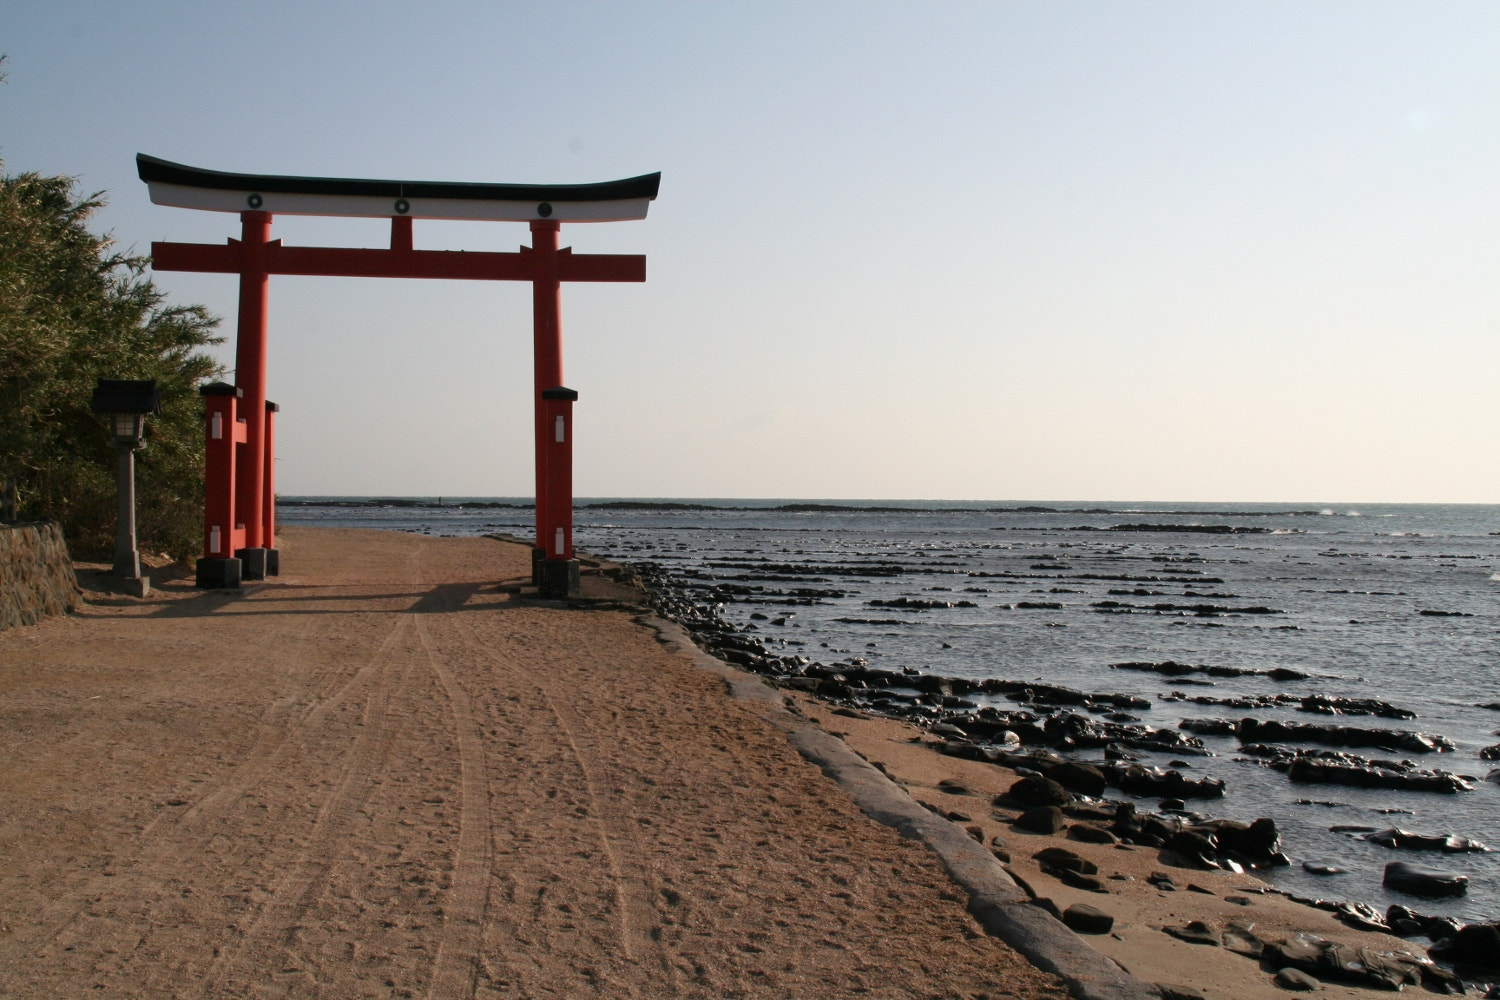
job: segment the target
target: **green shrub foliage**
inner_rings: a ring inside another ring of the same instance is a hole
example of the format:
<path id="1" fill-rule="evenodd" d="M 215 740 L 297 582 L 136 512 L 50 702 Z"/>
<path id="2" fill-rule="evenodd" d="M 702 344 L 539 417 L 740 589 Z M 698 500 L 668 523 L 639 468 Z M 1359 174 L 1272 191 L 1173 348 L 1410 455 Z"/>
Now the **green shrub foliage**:
<path id="1" fill-rule="evenodd" d="M 61 522 L 76 555 L 112 552 L 115 527 L 115 452 L 103 417 L 90 411 L 89 402 L 98 378 L 156 379 L 164 413 L 149 420 L 146 449 L 136 452 L 137 528 L 141 552 L 186 557 L 202 547 L 203 436 L 198 385 L 221 374 L 221 368 L 202 348 L 223 341 L 213 333 L 219 321 L 199 305 L 173 306 L 145 275 L 148 258 L 114 250 L 112 238 L 91 233 L 86 225 L 103 203 L 99 194 L 78 198 L 73 178 L 29 173 L 0 178 L 0 477 L 17 477 L 21 519 L 54 518 Z"/>

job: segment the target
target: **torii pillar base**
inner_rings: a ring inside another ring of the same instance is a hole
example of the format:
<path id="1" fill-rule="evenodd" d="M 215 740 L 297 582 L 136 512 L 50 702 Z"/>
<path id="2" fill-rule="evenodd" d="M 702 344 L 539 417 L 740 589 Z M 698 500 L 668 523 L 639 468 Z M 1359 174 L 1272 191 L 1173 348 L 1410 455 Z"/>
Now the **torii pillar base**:
<path id="1" fill-rule="evenodd" d="M 268 573 L 268 567 L 272 558 L 271 553 L 276 553 L 276 560 L 279 570 L 279 552 L 262 547 L 237 549 L 233 555 L 242 563 L 242 579 L 256 581 L 264 580 Z"/>
<path id="2" fill-rule="evenodd" d="M 237 558 L 224 558 L 207 557 L 196 560 L 196 586 L 203 589 L 237 589 L 242 585 L 242 561 Z"/>
<path id="3" fill-rule="evenodd" d="M 576 559 L 542 559 L 538 565 L 537 583 L 539 595 L 546 598 L 559 599 L 581 596 L 580 561 Z"/>

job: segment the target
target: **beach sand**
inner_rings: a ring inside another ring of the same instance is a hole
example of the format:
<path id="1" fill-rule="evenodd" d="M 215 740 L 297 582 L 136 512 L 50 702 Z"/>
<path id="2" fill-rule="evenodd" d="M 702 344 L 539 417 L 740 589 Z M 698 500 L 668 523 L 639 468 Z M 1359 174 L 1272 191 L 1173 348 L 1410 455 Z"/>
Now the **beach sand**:
<path id="1" fill-rule="evenodd" d="M 366 531 L 287 529 L 280 538 L 285 575 L 243 596 L 195 591 L 189 578 L 162 579 L 144 601 L 90 591 L 82 614 L 0 634 L 0 995 L 11 997 L 848 997 L 1064 997 L 1060 984 L 981 931 L 965 911 L 965 898 L 926 848 L 870 821 L 750 707 L 727 698 L 723 681 L 662 647 L 629 609 L 568 609 L 529 603 L 506 589 L 529 573 L 529 549 L 489 539 L 444 539 Z"/>

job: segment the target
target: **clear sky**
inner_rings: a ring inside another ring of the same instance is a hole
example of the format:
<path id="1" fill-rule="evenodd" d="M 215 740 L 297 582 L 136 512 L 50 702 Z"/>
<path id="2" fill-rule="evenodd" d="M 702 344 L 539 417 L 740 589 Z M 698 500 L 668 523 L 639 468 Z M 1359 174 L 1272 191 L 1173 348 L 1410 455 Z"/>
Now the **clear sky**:
<path id="1" fill-rule="evenodd" d="M 571 183 L 663 172 L 661 195 L 644 222 L 563 226 L 564 246 L 648 256 L 648 283 L 564 286 L 565 382 L 579 392 L 575 485 L 578 496 L 1500 502 L 1500 4 L 1485 2 L 1033 2 L 931 3 L 66 2 L 0 4 L 0 50 L 10 55 L 0 98 L 0 151 L 7 172 L 69 173 L 110 198 L 101 227 L 144 252 L 152 240 L 220 242 L 239 231 L 234 216 L 151 206 L 134 168 L 137 151 L 216 170 L 397 179 Z M 269 396 L 279 403 L 277 488 L 285 494 L 530 495 L 530 291 L 522 284 L 278 277 L 271 280 Z M 418 248 L 512 250 L 530 240 L 525 225 L 416 222 Z M 277 218 L 272 234 L 290 244 L 384 246 L 384 222 Z M 160 285 L 225 317 L 223 359 L 233 364 L 234 277 L 162 273 Z"/>

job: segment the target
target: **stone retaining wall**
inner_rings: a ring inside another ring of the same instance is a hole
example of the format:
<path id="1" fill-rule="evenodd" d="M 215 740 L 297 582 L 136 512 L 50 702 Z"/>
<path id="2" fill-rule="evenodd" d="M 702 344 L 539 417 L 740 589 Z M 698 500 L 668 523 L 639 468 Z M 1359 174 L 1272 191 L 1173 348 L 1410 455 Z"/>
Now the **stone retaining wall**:
<path id="1" fill-rule="evenodd" d="M 52 521 L 0 525 L 0 629 L 35 624 L 47 616 L 62 614 L 77 609 L 81 603 L 81 595 L 60 525 Z"/>

